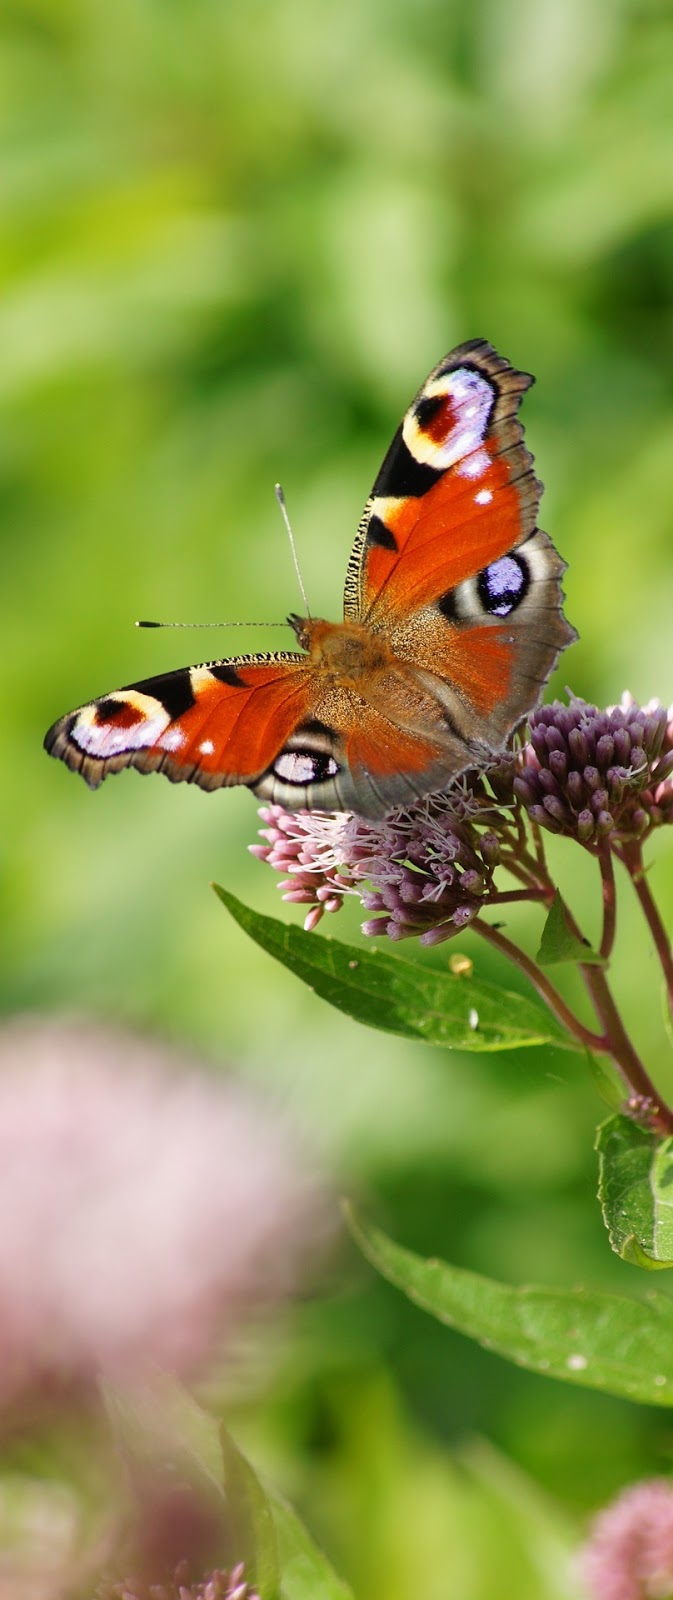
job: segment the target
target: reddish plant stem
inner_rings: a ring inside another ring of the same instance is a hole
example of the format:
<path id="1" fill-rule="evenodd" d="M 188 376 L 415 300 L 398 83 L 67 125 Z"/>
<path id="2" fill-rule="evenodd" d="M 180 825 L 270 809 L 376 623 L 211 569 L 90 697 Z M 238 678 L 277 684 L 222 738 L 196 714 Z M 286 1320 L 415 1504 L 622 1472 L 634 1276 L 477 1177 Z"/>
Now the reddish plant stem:
<path id="1" fill-rule="evenodd" d="M 608 1052 L 612 1057 L 629 1091 L 628 1109 L 635 1119 L 655 1130 L 668 1135 L 673 1133 L 673 1111 L 659 1095 L 625 1028 L 610 989 L 605 973 L 600 967 L 580 963 L 579 968 L 597 1015 L 605 1030 Z M 566 905 L 566 917 L 569 928 L 580 941 L 583 935 L 570 910 Z"/>
<path id="2" fill-rule="evenodd" d="M 581 966 L 581 971 L 597 1015 L 604 1026 L 610 1052 L 629 1090 L 629 1108 L 635 1119 L 666 1135 L 673 1134 L 673 1111 L 659 1095 L 626 1031 L 603 970 L 595 966 Z"/>
<path id="3" fill-rule="evenodd" d="M 593 1033 L 577 1018 L 537 964 L 498 929 L 476 917 L 471 928 L 515 964 L 529 980 L 545 1003 L 566 1030 L 588 1049 L 603 1054 L 611 1054 L 611 1048 L 606 1036 Z"/>
<path id="4" fill-rule="evenodd" d="M 603 907 L 603 924 L 601 942 L 599 950 L 600 955 L 607 961 L 610 957 L 614 942 L 616 927 L 616 893 L 612 853 L 608 845 L 602 844 L 598 853 L 598 858 L 601 875 Z"/>
<path id="5" fill-rule="evenodd" d="M 580 964 L 580 970 L 596 1013 L 605 1031 L 601 1034 L 594 1033 L 577 1018 L 537 964 L 497 929 L 477 918 L 471 925 L 485 940 L 515 963 L 528 978 L 540 996 L 564 1027 L 587 1049 L 612 1058 L 623 1080 L 628 1093 L 627 1111 L 638 1121 L 663 1135 L 673 1134 L 673 1111 L 660 1097 L 627 1033 L 609 987 L 605 973 L 597 966 Z M 582 934 L 569 911 L 568 923 L 579 940 Z"/>
<path id="6" fill-rule="evenodd" d="M 494 889 L 492 903 L 499 905 L 505 903 L 537 901 L 547 899 L 547 891 L 541 888 L 531 887 L 518 890 L 502 891 Z"/>
<path id="7" fill-rule="evenodd" d="M 647 922 L 662 969 L 666 985 L 670 1010 L 673 1014 L 673 955 L 670 942 L 660 916 L 658 908 L 651 893 L 647 876 L 645 872 L 640 845 L 636 844 L 622 847 L 621 858 L 632 879 L 637 896 Z"/>

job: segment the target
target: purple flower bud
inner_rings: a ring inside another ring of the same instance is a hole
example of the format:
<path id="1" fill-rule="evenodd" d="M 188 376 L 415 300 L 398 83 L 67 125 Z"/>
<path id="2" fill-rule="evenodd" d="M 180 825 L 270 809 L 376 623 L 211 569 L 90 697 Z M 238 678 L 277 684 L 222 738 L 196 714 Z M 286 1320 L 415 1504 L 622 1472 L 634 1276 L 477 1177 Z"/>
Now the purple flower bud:
<path id="1" fill-rule="evenodd" d="M 581 774 L 574 769 L 568 772 L 565 788 L 572 808 L 572 810 L 577 810 L 581 807 L 583 802 L 585 793 L 583 780 Z"/>
<path id="2" fill-rule="evenodd" d="M 595 829 L 594 817 L 590 811 L 585 809 L 579 813 L 577 820 L 576 829 L 578 839 L 583 843 L 588 842 L 593 836 Z"/>
<path id="3" fill-rule="evenodd" d="M 547 795 L 544 800 L 543 804 L 545 812 L 559 824 L 562 825 L 566 822 L 566 810 L 561 799 L 554 795 Z"/>
<path id="4" fill-rule="evenodd" d="M 622 766 L 627 767 L 630 765 L 631 755 L 631 739 L 628 730 L 624 727 L 615 728 L 614 737 L 614 749 L 615 757 Z"/>
<path id="5" fill-rule="evenodd" d="M 517 776 L 514 780 L 513 786 L 515 797 L 526 807 L 531 807 L 535 805 L 537 794 L 537 788 L 532 781 L 527 781 L 525 777 Z"/>
<path id="6" fill-rule="evenodd" d="M 595 757 L 598 768 L 602 771 L 606 771 L 614 759 L 614 739 L 608 734 L 604 734 L 597 740 Z"/>
<path id="7" fill-rule="evenodd" d="M 645 722 L 643 743 L 650 758 L 659 754 L 666 733 L 667 723 L 667 712 L 665 707 L 659 706 L 648 712 Z"/>
<path id="8" fill-rule="evenodd" d="M 481 836 L 481 854 L 486 865 L 492 868 L 496 866 L 501 860 L 501 854 L 500 845 L 497 837 L 494 833 L 486 832 Z"/>
<path id="9" fill-rule="evenodd" d="M 572 728 L 569 733 L 568 738 L 568 744 L 571 755 L 575 763 L 578 767 L 582 767 L 589 761 L 590 753 L 588 742 L 584 734 L 579 728 Z"/>
<path id="10" fill-rule="evenodd" d="M 625 776 L 621 768 L 611 767 L 606 774 L 606 782 L 607 790 L 611 804 L 617 806 L 623 797 L 625 788 Z"/>
<path id="11" fill-rule="evenodd" d="M 431 947 L 446 941 L 448 939 L 455 936 L 457 929 L 452 923 L 445 923 L 434 927 L 421 934 L 419 942 L 424 946 Z"/>
<path id="12" fill-rule="evenodd" d="M 533 749 L 538 758 L 541 763 L 546 763 L 547 755 L 547 746 L 546 729 L 542 726 L 531 727 L 530 739 Z"/>
<path id="13" fill-rule="evenodd" d="M 543 794 L 558 794 L 558 784 L 551 770 L 542 767 L 538 775 L 538 782 Z M 558 755 L 558 752 L 553 753 Z"/>
<path id="14" fill-rule="evenodd" d="M 529 807 L 529 815 L 532 821 L 539 826 L 545 827 L 553 831 L 560 831 L 543 805 L 536 804 Z"/>
<path id="15" fill-rule="evenodd" d="M 599 836 L 604 837 L 608 836 L 614 830 L 614 820 L 611 814 L 605 810 L 601 810 L 596 819 L 596 830 Z"/>

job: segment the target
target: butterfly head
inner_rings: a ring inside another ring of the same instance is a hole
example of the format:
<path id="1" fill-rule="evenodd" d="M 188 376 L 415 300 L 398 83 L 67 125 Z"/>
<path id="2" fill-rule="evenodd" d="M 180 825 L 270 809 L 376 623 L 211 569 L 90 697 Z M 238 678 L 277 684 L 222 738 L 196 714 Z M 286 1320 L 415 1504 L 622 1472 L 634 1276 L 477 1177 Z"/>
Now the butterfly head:
<path id="1" fill-rule="evenodd" d="M 294 633 L 301 648 L 305 650 L 310 650 L 311 619 L 292 613 L 286 619 L 289 626 Z"/>

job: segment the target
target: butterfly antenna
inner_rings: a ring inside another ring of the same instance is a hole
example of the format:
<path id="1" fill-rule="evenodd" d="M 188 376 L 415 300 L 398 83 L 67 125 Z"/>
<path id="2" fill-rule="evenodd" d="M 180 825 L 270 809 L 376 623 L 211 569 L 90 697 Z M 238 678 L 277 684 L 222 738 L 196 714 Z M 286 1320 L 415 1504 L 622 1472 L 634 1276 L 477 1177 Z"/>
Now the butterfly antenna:
<path id="1" fill-rule="evenodd" d="M 306 617 L 310 618 L 310 610 L 302 578 L 297 556 L 293 534 L 287 511 L 284 493 L 281 485 L 276 483 L 275 492 L 281 511 L 290 543 L 293 561 L 298 583 L 304 604 Z"/>
<path id="2" fill-rule="evenodd" d="M 211 622 L 157 621 L 144 619 L 135 621 L 135 626 L 139 628 L 222 628 L 237 626 L 246 627 L 258 626 L 263 627 L 286 627 L 286 621 L 280 622 L 261 622 L 233 621 Z"/>

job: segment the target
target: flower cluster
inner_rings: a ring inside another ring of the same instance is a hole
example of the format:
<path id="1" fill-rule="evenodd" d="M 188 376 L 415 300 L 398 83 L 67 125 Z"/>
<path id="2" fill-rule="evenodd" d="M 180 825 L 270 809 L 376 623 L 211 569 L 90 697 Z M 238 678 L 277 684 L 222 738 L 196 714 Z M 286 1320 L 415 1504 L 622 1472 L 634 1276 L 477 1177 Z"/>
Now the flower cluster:
<path id="1" fill-rule="evenodd" d="M 230 1572 L 218 1569 L 197 1583 L 190 1582 L 188 1563 L 181 1563 L 169 1581 L 149 1584 L 131 1578 L 120 1583 L 104 1584 L 97 1589 L 96 1600 L 259 1600 L 257 1593 L 250 1587 L 245 1578 L 243 1565 L 239 1564 Z"/>
<path id="2" fill-rule="evenodd" d="M 305 813 L 290 814 L 277 805 L 262 808 L 264 844 L 251 846 L 251 851 L 285 876 L 281 885 L 285 900 L 309 906 L 304 927 L 314 929 L 324 912 L 339 910 L 347 894 L 358 894 L 365 909 L 376 914 L 362 925 L 366 934 L 385 934 L 394 941 L 418 934 L 422 943 L 437 943 L 462 929 L 476 916 L 493 890 L 493 873 L 502 856 L 497 827 L 510 824 L 479 778 L 457 782 L 445 794 L 432 796 L 412 807 L 396 809 L 380 823 L 342 814 Z"/>
<path id="3" fill-rule="evenodd" d="M 530 718 L 529 740 L 508 756 L 500 756 L 481 771 L 464 774 L 443 791 L 374 823 L 350 814 L 290 813 L 277 804 L 260 809 L 262 843 L 250 846 L 251 851 L 282 875 L 283 898 L 306 907 L 305 929 L 314 929 L 325 912 L 339 911 L 347 895 L 357 895 L 370 916 L 362 925 L 363 932 L 399 940 L 416 934 L 425 945 L 441 942 L 467 926 L 486 907 L 525 894 L 550 900 L 553 893 L 541 853 L 526 839 L 526 820 L 555 833 L 566 834 L 593 851 L 604 839 L 616 850 L 645 837 L 656 826 L 673 821 L 673 715 L 656 700 L 641 708 L 626 694 L 620 704 L 603 711 L 577 697 L 538 708 Z M 497 867 L 510 869 L 520 888 L 503 892 L 493 879 Z"/>
<path id="4" fill-rule="evenodd" d="M 566 706 L 559 702 L 540 707 L 530 718 L 530 738 L 520 758 L 520 770 L 514 784 L 515 794 L 533 822 L 553 832 L 573 836 L 586 846 L 608 839 L 613 846 L 642 837 L 655 825 L 673 820 L 673 725 L 665 708 L 655 700 L 641 708 L 626 694 L 621 704 L 602 711 L 576 697 Z"/>
<path id="5" fill-rule="evenodd" d="M 590 1539 L 583 1553 L 582 1564 L 583 1574 L 592 1600 L 660 1600 L 673 1592 L 673 1488 L 664 1480 L 657 1479 L 637 1484 L 624 1492 L 595 1519 Z"/>

